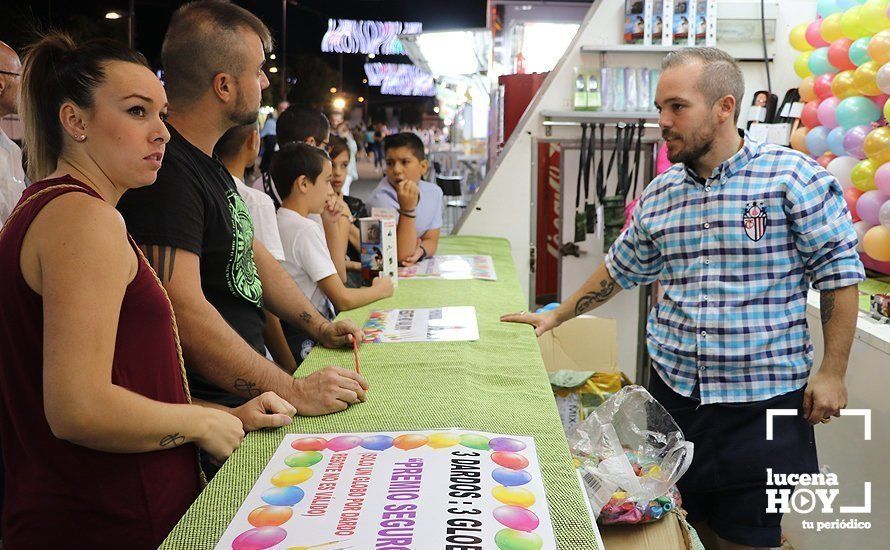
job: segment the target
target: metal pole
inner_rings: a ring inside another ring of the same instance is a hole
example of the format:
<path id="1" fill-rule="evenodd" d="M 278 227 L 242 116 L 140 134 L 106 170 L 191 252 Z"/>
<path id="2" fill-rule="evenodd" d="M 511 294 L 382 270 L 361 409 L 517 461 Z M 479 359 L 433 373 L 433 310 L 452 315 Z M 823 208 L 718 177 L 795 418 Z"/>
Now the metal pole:
<path id="1" fill-rule="evenodd" d="M 280 56 L 281 58 L 281 67 L 279 72 L 280 76 L 280 96 L 279 101 L 286 101 L 287 71 L 287 24 L 286 20 L 287 16 L 287 6 L 288 0 L 282 0 L 282 35 Z"/>
<path id="2" fill-rule="evenodd" d="M 128 44 L 130 49 L 135 49 L 135 0 L 129 0 L 128 25 Z"/>

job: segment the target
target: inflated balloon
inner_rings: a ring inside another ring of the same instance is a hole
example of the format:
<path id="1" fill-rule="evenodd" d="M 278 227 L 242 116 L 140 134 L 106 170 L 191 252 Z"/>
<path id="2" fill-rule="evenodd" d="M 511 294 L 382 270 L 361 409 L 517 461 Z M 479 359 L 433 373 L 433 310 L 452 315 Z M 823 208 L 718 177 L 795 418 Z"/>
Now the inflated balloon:
<path id="1" fill-rule="evenodd" d="M 887 18 L 887 6 L 883 6 L 877 2 L 868 2 L 860 8 L 860 24 L 871 34 L 890 28 L 890 19 Z"/>
<path id="2" fill-rule="evenodd" d="M 807 128 L 812 128 L 820 125 L 820 122 L 818 114 L 818 110 L 820 103 L 817 101 L 810 101 L 805 104 L 801 112 L 800 119 L 801 123 Z"/>
<path id="3" fill-rule="evenodd" d="M 810 23 L 807 27 L 805 34 L 807 42 L 815 48 L 827 47 L 830 43 L 823 39 L 820 33 L 820 28 L 822 23 L 822 19 L 817 19 Z"/>
<path id="4" fill-rule="evenodd" d="M 859 96 L 855 96 L 841 100 L 836 111 L 836 117 L 839 124 L 845 128 L 851 128 L 855 126 L 871 124 L 880 118 L 881 112 L 873 102 L 867 98 Z"/>
<path id="5" fill-rule="evenodd" d="M 875 260 L 885 262 L 890 260 L 890 229 L 883 226 L 876 226 L 869 229 L 866 233 L 863 239 L 863 249 L 866 254 Z"/>
<path id="6" fill-rule="evenodd" d="M 842 13 L 835 13 L 822 20 L 822 24 L 820 28 L 820 33 L 822 37 L 826 42 L 831 43 L 841 38 L 844 38 L 840 23 L 842 17 Z"/>
<path id="7" fill-rule="evenodd" d="M 883 107 L 883 116 L 885 121 L 890 121 L 890 101 L 886 101 Z"/>
<path id="8" fill-rule="evenodd" d="M 832 78 L 831 85 L 831 91 L 834 96 L 840 99 L 844 99 L 852 96 L 859 95 L 857 90 L 853 82 L 854 70 L 847 70 L 839 73 Z M 813 93 L 815 96 L 815 89 Z"/>
<path id="9" fill-rule="evenodd" d="M 856 65 L 859 66 L 867 62 L 872 60 L 868 52 L 868 47 L 871 40 L 871 36 L 858 39 L 854 41 L 850 48 L 849 53 L 850 60 Z"/>
<path id="10" fill-rule="evenodd" d="M 824 100 L 832 96 L 831 83 L 834 77 L 834 74 L 824 74 L 816 77 L 814 84 L 814 91 L 819 100 Z"/>
<path id="11" fill-rule="evenodd" d="M 388 449 L 393 446 L 393 438 L 385 435 L 371 435 L 363 438 L 360 444 L 360 446 L 368 450 L 381 451 Z"/>
<path id="12" fill-rule="evenodd" d="M 801 97 L 801 101 L 806 102 L 818 100 L 818 98 L 815 93 L 814 86 L 815 82 L 815 78 L 813 75 L 803 78 L 799 87 L 799 93 Z"/>
<path id="13" fill-rule="evenodd" d="M 877 128 L 870 132 L 864 141 L 863 146 L 863 150 L 868 158 L 874 160 L 880 165 L 890 161 L 890 127 L 885 126 Z"/>
<path id="14" fill-rule="evenodd" d="M 875 190 L 871 190 L 861 195 L 858 200 L 856 206 L 856 213 L 861 220 L 873 225 L 880 225 L 879 213 L 882 206 L 887 201 L 888 197 L 879 191 Z"/>
<path id="15" fill-rule="evenodd" d="M 535 533 L 519 531 L 507 528 L 499 531 L 495 536 L 495 543 L 499 550 L 540 550 L 543 546 L 543 541 L 541 537 Z"/>
<path id="16" fill-rule="evenodd" d="M 842 11 L 835 0 L 818 0 L 817 5 L 817 12 L 820 17 L 825 18 L 831 15 L 831 14 L 838 13 Z"/>
<path id="17" fill-rule="evenodd" d="M 847 154 L 859 160 L 865 159 L 866 157 L 863 147 L 864 140 L 871 131 L 871 127 L 868 125 L 861 125 L 848 130 L 844 137 L 844 147 Z"/>
<path id="18" fill-rule="evenodd" d="M 880 65 L 874 61 L 870 61 L 859 66 L 854 73 L 854 84 L 862 95 L 871 96 L 878 95 L 882 93 L 876 82 L 876 76 Z"/>
<path id="19" fill-rule="evenodd" d="M 881 66 L 890 61 L 890 29 L 887 29 L 875 34 L 871 39 L 868 45 L 868 53 L 871 59 L 876 62 Z"/>
<path id="20" fill-rule="evenodd" d="M 882 206 L 879 212 L 879 220 L 881 225 L 886 228 L 890 229 L 890 201 L 886 201 Z"/>
<path id="21" fill-rule="evenodd" d="M 848 188 L 852 187 L 852 181 L 850 175 L 858 160 L 849 156 L 838 156 L 831 161 L 827 168 L 828 172 L 832 174 L 838 181 L 842 188 Z"/>
<path id="22" fill-rule="evenodd" d="M 830 151 L 822 155 L 817 158 L 816 161 L 822 167 L 827 169 L 828 164 L 833 160 L 834 156 Z"/>
<path id="23" fill-rule="evenodd" d="M 794 69 L 797 75 L 801 78 L 805 78 L 813 74 L 809 67 L 809 60 L 812 52 L 807 51 L 799 54 L 794 63 Z"/>
<path id="24" fill-rule="evenodd" d="M 853 226 L 857 236 L 858 243 L 856 248 L 857 252 L 863 252 L 863 243 L 864 237 L 867 232 L 872 226 L 866 222 L 859 220 L 861 221 L 854 222 Z"/>
<path id="25" fill-rule="evenodd" d="M 331 439 L 328 443 L 328 449 L 329 449 L 335 452 L 339 452 L 352 449 L 358 446 L 362 441 L 362 437 L 351 435 L 343 435 Z"/>
<path id="26" fill-rule="evenodd" d="M 396 437 L 393 441 L 393 446 L 402 450 L 412 450 L 423 446 L 427 444 L 428 440 L 426 436 L 418 434 L 404 434 Z"/>
<path id="27" fill-rule="evenodd" d="M 808 25 L 804 23 L 796 26 L 792 29 L 789 37 L 789 41 L 792 47 L 796 50 L 802 52 L 810 51 L 814 49 L 814 47 L 810 45 L 806 38 L 806 33 Z M 838 29 L 839 27 L 839 17 L 838 19 Z"/>
<path id="28" fill-rule="evenodd" d="M 843 138 L 845 134 L 844 129 L 838 126 L 830 131 L 828 137 L 828 143 L 829 149 L 834 156 L 839 156 L 846 155 L 846 152 L 843 146 Z"/>
<path id="29" fill-rule="evenodd" d="M 806 148 L 806 136 L 809 130 L 808 128 L 801 126 L 794 131 L 791 136 L 790 141 L 792 148 L 796 150 L 805 154 L 809 154 Z"/>
<path id="30" fill-rule="evenodd" d="M 493 479 L 497 482 L 507 487 L 518 486 L 524 485 L 530 482 L 532 478 L 530 474 L 523 470 L 513 470 L 506 468 L 497 468 L 491 474 Z"/>
<path id="31" fill-rule="evenodd" d="M 828 55 L 828 59 L 831 64 L 839 70 L 848 70 L 855 69 L 856 65 L 849 59 L 849 51 L 853 41 L 844 37 L 836 40 L 829 45 Z"/>
<path id="32" fill-rule="evenodd" d="M 850 8 L 857 5 L 861 5 L 865 0 L 836 0 L 837 5 L 843 12 Z"/>
<path id="33" fill-rule="evenodd" d="M 251 529 L 240 534 L 232 542 L 232 550 L 261 550 L 273 547 L 283 541 L 287 536 L 287 531 L 279 527 L 271 526 Z"/>
<path id="34" fill-rule="evenodd" d="M 277 487 L 281 487 L 297 485 L 311 478 L 314 472 L 309 468 L 303 467 L 293 467 L 278 472 L 271 478 L 271 483 Z"/>
<path id="35" fill-rule="evenodd" d="M 495 519 L 500 523 L 506 527 L 521 531 L 530 532 L 535 530 L 539 525 L 539 518 L 531 511 L 521 507 L 513 506 L 501 506 L 494 509 L 492 513 Z"/>
<path id="36" fill-rule="evenodd" d="M 841 29 L 844 36 L 853 40 L 855 40 L 867 36 L 871 33 L 861 25 L 860 17 L 861 15 L 861 6 L 854 6 L 846 11 L 842 16 L 840 23 Z"/>
<path id="37" fill-rule="evenodd" d="M 495 463 L 505 468 L 516 470 L 521 470 L 529 466 L 529 460 L 524 456 L 518 453 L 498 451 L 491 454 L 491 460 Z"/>
<path id="38" fill-rule="evenodd" d="M 836 110 L 841 100 L 836 97 L 830 96 L 819 104 L 817 111 L 817 117 L 821 125 L 829 129 L 829 130 L 838 127 L 838 123 L 836 117 Z"/>
<path id="39" fill-rule="evenodd" d="M 496 500 L 504 504 L 509 505 L 519 506 L 527 508 L 533 505 L 535 501 L 534 494 L 527 489 L 520 487 L 511 487 L 495 486 L 492 490 L 492 494 Z"/>
<path id="40" fill-rule="evenodd" d="M 879 164 L 870 159 L 866 159 L 859 162 L 852 170 L 850 176 L 854 186 L 863 191 L 868 192 L 876 189 L 874 177 Z M 862 214 L 857 204 L 857 213 L 860 218 L 865 219 Z"/>
<path id="41" fill-rule="evenodd" d="M 806 137 L 806 145 L 810 155 L 816 157 L 823 155 L 828 149 L 827 137 L 830 130 L 824 126 L 818 126 L 810 130 Z"/>
<path id="42" fill-rule="evenodd" d="M 289 520 L 293 514 L 292 508 L 285 506 L 264 505 L 257 508 L 250 512 L 248 516 L 248 522 L 255 527 L 280 526 Z"/>
<path id="43" fill-rule="evenodd" d="M 851 214 L 854 219 L 861 219 L 858 215 L 856 209 L 856 204 L 858 200 L 863 193 L 862 191 L 854 187 L 851 187 L 844 189 L 843 194 L 844 199 Z"/>
<path id="44" fill-rule="evenodd" d="M 882 94 L 877 96 L 872 96 L 868 99 L 871 99 L 879 109 L 883 109 L 883 108 L 886 103 L 889 98 L 890 100 L 890 95 L 886 94 Z"/>
<path id="45" fill-rule="evenodd" d="M 885 163 L 878 168 L 875 173 L 874 178 L 876 188 L 890 197 L 890 163 Z"/>
<path id="46" fill-rule="evenodd" d="M 285 459 L 285 464 L 291 467 L 312 467 L 323 459 L 323 455 L 317 451 L 306 451 L 296 453 L 289 456 Z"/>
<path id="47" fill-rule="evenodd" d="M 837 70 L 828 60 L 828 47 L 822 47 L 808 53 L 808 66 L 813 75 L 819 75 L 837 72 Z"/>
<path id="48" fill-rule="evenodd" d="M 876 72 L 876 84 L 883 94 L 890 94 L 890 63 L 886 63 Z"/>

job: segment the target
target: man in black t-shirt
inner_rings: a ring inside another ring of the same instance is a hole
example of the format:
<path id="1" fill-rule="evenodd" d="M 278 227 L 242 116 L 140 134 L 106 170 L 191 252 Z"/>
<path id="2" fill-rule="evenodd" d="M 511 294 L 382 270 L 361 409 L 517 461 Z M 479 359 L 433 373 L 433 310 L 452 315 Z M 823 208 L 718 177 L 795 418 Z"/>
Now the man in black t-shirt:
<path id="1" fill-rule="evenodd" d="M 357 373 L 333 366 L 297 380 L 263 357 L 263 307 L 289 323 L 303 328 L 326 347 L 351 345 L 360 333 L 352 322 L 331 323 L 322 318 L 271 254 L 253 236 L 253 223 L 224 165 L 212 156 L 213 146 L 227 129 L 257 120 L 261 92 L 269 83 L 262 69 L 271 40 L 268 29 L 255 16 L 234 4 L 204 1 L 184 5 L 173 16 L 161 51 L 169 104 L 169 141 L 156 184 L 127 193 L 118 205 L 127 225 L 164 284 L 175 310 L 193 396 L 229 406 L 238 405 L 268 389 L 290 401 L 301 415 L 317 415 L 338 411 L 365 399 L 366 381 Z"/>

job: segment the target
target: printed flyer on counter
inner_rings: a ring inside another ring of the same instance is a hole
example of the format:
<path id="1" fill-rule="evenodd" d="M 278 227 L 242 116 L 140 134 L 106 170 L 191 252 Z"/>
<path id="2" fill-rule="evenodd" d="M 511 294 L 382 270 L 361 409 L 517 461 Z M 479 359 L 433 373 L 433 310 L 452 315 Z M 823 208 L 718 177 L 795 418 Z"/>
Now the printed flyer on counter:
<path id="1" fill-rule="evenodd" d="M 427 309 L 401 309 L 372 311 L 368 320 L 363 327 L 363 343 L 384 343 L 474 341 L 479 339 L 478 327 L 475 308 L 471 306 L 458 306 Z"/>
<path id="2" fill-rule="evenodd" d="M 286 435 L 218 543 L 215 550 L 259 550 L 269 548 L 288 550 L 403 549 L 463 548 L 470 549 L 528 550 L 555 549 L 556 545 L 533 437 L 456 430 L 344 434 Z"/>
<path id="3" fill-rule="evenodd" d="M 497 281 L 493 260 L 490 256 L 478 255 L 441 255 L 424 260 L 415 265 L 399 267 L 399 278 L 412 279 L 439 279 L 462 280 L 475 279 Z"/>

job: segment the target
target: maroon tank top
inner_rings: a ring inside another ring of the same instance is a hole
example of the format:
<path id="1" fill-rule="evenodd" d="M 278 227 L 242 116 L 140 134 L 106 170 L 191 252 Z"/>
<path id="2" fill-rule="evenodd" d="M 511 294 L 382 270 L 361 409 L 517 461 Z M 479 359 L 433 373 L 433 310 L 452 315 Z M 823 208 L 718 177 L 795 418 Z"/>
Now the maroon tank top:
<path id="1" fill-rule="evenodd" d="M 200 487 L 195 445 L 144 453 L 118 454 L 93 450 L 56 438 L 51 431 L 44 412 L 43 387 L 43 299 L 28 286 L 20 270 L 20 253 L 25 232 L 42 208 L 53 199 L 68 192 L 83 192 L 102 200 L 94 190 L 68 176 L 33 184 L 26 189 L 20 201 L 20 210 L 10 217 L 0 233 L 0 436 L 6 473 L 6 495 L 2 521 L 3 546 L 7 548 L 156 548 L 196 497 Z M 153 272 L 130 240 L 139 259 L 138 273 L 127 287 L 121 307 L 112 368 L 112 383 L 154 400 L 169 403 L 187 403 L 169 302 Z M 140 418 L 126 418 L 136 428 Z"/>

